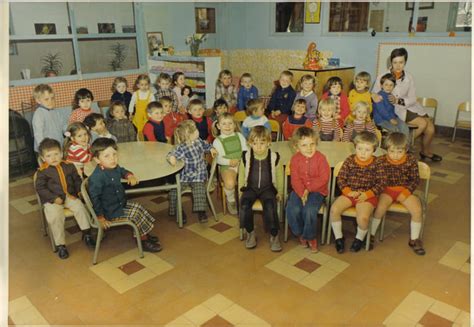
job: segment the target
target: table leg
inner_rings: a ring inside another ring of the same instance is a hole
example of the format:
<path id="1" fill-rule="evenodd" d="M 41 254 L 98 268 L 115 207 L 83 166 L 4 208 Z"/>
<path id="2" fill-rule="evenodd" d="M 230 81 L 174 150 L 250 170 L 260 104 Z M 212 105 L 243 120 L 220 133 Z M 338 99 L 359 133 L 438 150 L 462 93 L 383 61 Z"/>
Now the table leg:
<path id="1" fill-rule="evenodd" d="M 180 176 L 179 178 L 180 173 L 179 172 L 175 174 L 176 179 L 177 199 L 177 210 L 178 226 L 179 228 L 183 228 L 182 206 L 182 197 L 181 193 Z"/>

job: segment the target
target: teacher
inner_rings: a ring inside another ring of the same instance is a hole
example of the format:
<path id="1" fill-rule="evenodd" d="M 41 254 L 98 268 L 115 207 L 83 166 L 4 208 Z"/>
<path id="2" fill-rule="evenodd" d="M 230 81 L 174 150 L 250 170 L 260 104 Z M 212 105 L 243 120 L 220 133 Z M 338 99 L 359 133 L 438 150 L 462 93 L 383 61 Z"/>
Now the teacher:
<path id="1" fill-rule="evenodd" d="M 389 100 L 395 107 L 395 112 L 401 120 L 405 121 L 409 124 L 418 127 L 414 132 L 414 139 L 423 134 L 422 143 L 422 148 L 420 152 L 420 156 L 422 160 L 427 158 L 433 161 L 441 161 L 442 157 L 431 152 L 431 145 L 435 132 L 434 124 L 427 114 L 425 110 L 417 101 L 413 77 L 404 70 L 408 57 L 408 51 L 404 48 L 397 48 L 392 51 L 390 57 L 391 65 L 388 72 L 385 72 L 377 77 L 373 89 L 373 101 L 378 102 L 383 99 L 377 94 L 381 88 L 380 81 L 381 77 L 387 73 L 391 73 L 396 78 L 396 84 L 391 95 L 389 96 Z"/>

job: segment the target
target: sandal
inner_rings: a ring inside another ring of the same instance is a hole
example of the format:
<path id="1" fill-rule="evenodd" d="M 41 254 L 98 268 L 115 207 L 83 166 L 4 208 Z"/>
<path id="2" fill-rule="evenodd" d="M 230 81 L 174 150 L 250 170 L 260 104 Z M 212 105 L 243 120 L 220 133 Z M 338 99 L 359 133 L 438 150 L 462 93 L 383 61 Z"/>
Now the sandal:
<path id="1" fill-rule="evenodd" d="M 413 250 L 417 255 L 425 255 L 425 250 L 424 250 L 422 241 L 419 239 L 415 239 L 417 240 L 410 240 L 408 244 Z"/>
<path id="2" fill-rule="evenodd" d="M 438 162 L 442 160 L 442 157 L 436 154 L 433 154 L 430 156 L 427 155 L 422 152 L 419 153 L 422 160 L 426 159 L 427 158 L 431 160 L 431 161 Z"/>

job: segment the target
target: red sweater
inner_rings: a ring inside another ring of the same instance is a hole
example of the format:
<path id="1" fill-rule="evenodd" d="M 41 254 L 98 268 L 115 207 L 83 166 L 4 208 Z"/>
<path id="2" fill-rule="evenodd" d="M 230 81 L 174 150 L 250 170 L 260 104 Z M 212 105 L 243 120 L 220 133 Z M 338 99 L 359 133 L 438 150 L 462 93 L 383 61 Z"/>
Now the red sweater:
<path id="1" fill-rule="evenodd" d="M 299 152 L 293 155 L 290 163 L 291 181 L 292 188 L 299 197 L 302 197 L 304 192 L 306 189 L 310 192 L 318 192 L 326 197 L 328 193 L 328 183 L 330 175 L 330 167 L 325 156 L 317 150 L 311 158 L 306 157 Z"/>
<path id="2" fill-rule="evenodd" d="M 336 114 L 339 114 L 341 117 L 337 120 L 339 120 L 340 127 L 344 127 L 344 122 L 347 116 L 349 115 L 350 111 L 349 103 L 347 95 L 343 92 L 340 93 L 339 96 L 335 96 L 329 95 L 329 92 L 325 92 L 322 96 L 322 99 L 325 99 L 330 98 L 334 100 L 336 104 Z"/>
<path id="3" fill-rule="evenodd" d="M 284 121 L 282 126 L 283 134 L 285 140 L 289 140 L 292 136 L 294 132 L 294 131 L 303 126 L 310 128 L 312 128 L 312 124 L 311 120 L 307 118 L 303 115 L 303 117 L 299 120 L 298 121 L 294 120 L 294 116 L 292 115 L 291 115 Z M 302 124 L 300 123 L 303 122 Z"/>
<path id="4" fill-rule="evenodd" d="M 168 113 L 163 119 L 164 125 L 165 123 L 165 136 L 170 139 L 173 135 L 174 131 L 179 123 L 187 119 L 187 116 L 179 113 L 173 112 Z"/>

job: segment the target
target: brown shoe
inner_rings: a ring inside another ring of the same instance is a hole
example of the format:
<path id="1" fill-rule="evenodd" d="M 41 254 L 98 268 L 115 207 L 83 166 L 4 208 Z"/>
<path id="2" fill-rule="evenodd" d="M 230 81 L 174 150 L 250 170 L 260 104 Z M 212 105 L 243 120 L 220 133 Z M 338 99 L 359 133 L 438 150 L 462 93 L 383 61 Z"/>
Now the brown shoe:
<path id="1" fill-rule="evenodd" d="M 419 239 L 415 239 L 417 240 L 410 240 L 408 244 L 413 250 L 417 255 L 425 255 L 425 250 L 424 250 L 422 241 Z"/>

